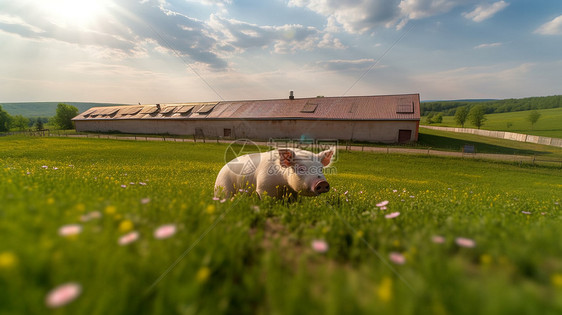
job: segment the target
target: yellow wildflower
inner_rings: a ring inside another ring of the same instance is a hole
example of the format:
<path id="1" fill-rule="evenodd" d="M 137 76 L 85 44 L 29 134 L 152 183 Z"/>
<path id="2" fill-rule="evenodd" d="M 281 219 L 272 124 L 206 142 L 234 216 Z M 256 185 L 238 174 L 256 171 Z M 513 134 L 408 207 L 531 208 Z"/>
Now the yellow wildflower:
<path id="1" fill-rule="evenodd" d="M 54 204 L 55 201 L 54 198 L 50 197 L 47 199 L 47 204 L 50 205 Z"/>
<path id="2" fill-rule="evenodd" d="M 85 205 L 81 203 L 80 203 L 75 206 L 75 207 L 78 212 L 84 212 L 86 209 Z"/>
<path id="3" fill-rule="evenodd" d="M 488 254 L 482 254 L 480 257 L 480 261 L 482 265 L 486 266 L 490 265 L 492 261 L 492 257 Z"/>
<path id="4" fill-rule="evenodd" d="M 117 208 L 116 207 L 112 205 L 107 205 L 105 209 L 105 213 L 109 215 L 116 213 Z"/>
<path id="5" fill-rule="evenodd" d="M 558 273 L 551 275 L 551 283 L 555 286 L 559 288 L 562 288 L 562 274 Z"/>
<path id="6" fill-rule="evenodd" d="M 197 271 L 196 278 L 196 279 L 198 283 L 203 283 L 207 281 L 211 273 L 211 270 L 207 267 L 202 267 Z"/>
<path id="7" fill-rule="evenodd" d="M 212 214 L 214 213 L 216 209 L 215 205 L 211 204 L 206 207 L 206 211 L 208 214 Z"/>
<path id="8" fill-rule="evenodd" d="M 132 221 L 128 220 L 123 220 L 119 225 L 118 230 L 119 228 L 119 232 L 124 233 L 131 231 L 134 227 L 134 225 Z"/>
<path id="9" fill-rule="evenodd" d="M 392 293 L 393 286 L 393 282 L 391 278 L 389 277 L 384 277 L 379 285 L 376 290 L 376 293 L 379 299 L 384 302 L 387 302 L 391 300 L 393 296 L 393 291 Z"/>
<path id="10" fill-rule="evenodd" d="M 9 269 L 13 267 L 17 264 L 18 260 L 16 255 L 12 252 L 6 251 L 8 252 L 4 252 L 0 253 L 0 269 Z"/>

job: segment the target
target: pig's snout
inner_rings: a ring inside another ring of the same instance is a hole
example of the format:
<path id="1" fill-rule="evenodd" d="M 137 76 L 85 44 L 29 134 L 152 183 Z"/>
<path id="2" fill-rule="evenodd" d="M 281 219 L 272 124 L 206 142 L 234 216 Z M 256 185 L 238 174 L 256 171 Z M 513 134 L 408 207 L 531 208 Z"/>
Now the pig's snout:
<path id="1" fill-rule="evenodd" d="M 324 180 L 317 182 L 314 187 L 314 192 L 318 194 L 329 192 L 330 188 L 330 186 L 328 182 Z"/>

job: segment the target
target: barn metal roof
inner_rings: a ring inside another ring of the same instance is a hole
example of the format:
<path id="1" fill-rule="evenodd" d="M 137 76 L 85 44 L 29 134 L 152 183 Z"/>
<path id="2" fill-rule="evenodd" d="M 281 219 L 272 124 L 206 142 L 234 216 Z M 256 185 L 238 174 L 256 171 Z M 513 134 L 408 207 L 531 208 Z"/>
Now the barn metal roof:
<path id="1" fill-rule="evenodd" d="M 305 98 L 293 99 L 228 101 L 212 102 L 146 105 L 103 107 L 93 107 L 73 118 L 74 121 L 89 120 L 142 119 L 179 119 L 183 120 L 196 119 L 225 119 L 268 120 L 300 119 L 323 120 L 420 120 L 420 101 L 419 94 L 405 94 L 401 95 L 363 96 L 329 97 Z"/>

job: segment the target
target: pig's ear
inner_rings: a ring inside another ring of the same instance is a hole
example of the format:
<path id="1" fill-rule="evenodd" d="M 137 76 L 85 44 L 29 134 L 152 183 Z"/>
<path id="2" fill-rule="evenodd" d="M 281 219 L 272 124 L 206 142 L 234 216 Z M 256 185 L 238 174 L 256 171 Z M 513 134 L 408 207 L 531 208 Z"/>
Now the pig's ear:
<path id="1" fill-rule="evenodd" d="M 289 167 L 294 165 L 295 163 L 295 152 L 289 149 L 278 149 L 278 151 L 280 159 L 280 163 L 282 167 Z"/>
<path id="2" fill-rule="evenodd" d="M 331 164 L 333 155 L 334 155 L 335 150 L 334 148 L 330 148 L 330 149 L 318 153 L 318 159 L 323 165 L 325 167 L 329 166 Z"/>

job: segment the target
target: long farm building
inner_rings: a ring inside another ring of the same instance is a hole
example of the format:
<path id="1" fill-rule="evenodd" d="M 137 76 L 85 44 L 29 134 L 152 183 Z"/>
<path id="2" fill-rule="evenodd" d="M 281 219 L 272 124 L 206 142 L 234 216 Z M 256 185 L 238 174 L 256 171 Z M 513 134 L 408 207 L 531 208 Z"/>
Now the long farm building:
<path id="1" fill-rule="evenodd" d="M 325 139 L 390 143 L 400 143 L 417 141 L 420 117 L 420 94 L 405 94 L 401 95 L 296 98 L 270 100 L 254 100 L 122 106 L 108 107 L 93 107 L 73 118 L 77 131 L 98 132 L 115 132 L 141 134 L 193 135 L 199 137 L 234 139 L 242 138 L 263 140 L 274 139 Z"/>

